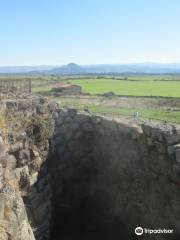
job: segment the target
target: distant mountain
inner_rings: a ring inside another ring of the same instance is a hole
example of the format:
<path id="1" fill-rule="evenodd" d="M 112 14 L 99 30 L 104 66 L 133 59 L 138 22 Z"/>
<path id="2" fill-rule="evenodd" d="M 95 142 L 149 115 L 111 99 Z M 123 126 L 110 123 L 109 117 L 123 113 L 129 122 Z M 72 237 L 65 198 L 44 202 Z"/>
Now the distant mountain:
<path id="1" fill-rule="evenodd" d="M 176 63 L 177 64 L 172 64 L 150 63 L 146 63 L 124 64 L 109 64 L 87 65 L 79 65 L 75 63 L 69 63 L 69 64 L 61 66 L 56 67 L 54 66 L 33 66 L 11 67 L 0 67 L 0 74 L 34 74 L 44 74 L 48 75 L 52 74 L 57 75 L 63 75 L 84 74 L 108 74 L 119 73 L 146 74 L 180 74 L 180 64 Z"/>
<path id="2" fill-rule="evenodd" d="M 173 73 L 180 73 L 180 64 L 169 64 L 151 63 L 139 63 L 135 64 L 110 64 L 92 65 L 86 66 L 86 71 L 90 72 L 101 73 L 137 73 L 154 74 Z"/>
<path id="3" fill-rule="evenodd" d="M 56 68 L 53 69 L 48 72 L 51 74 L 63 75 L 68 74 L 79 74 L 84 72 L 85 71 L 86 73 L 86 70 L 80 66 L 74 63 L 69 63 L 69 64 Z"/>
<path id="4" fill-rule="evenodd" d="M 84 74 L 91 74 L 95 73 L 96 74 L 100 74 L 105 73 L 103 74 L 114 73 L 138 73 L 153 74 L 174 73 L 180 73 L 180 64 L 167 64 L 151 63 L 147 63 L 127 64 L 108 64 L 88 65 L 81 65 L 81 66 L 74 63 L 72 63 L 56 68 L 52 69 L 46 73 L 50 74 L 61 75 Z"/>
<path id="5" fill-rule="evenodd" d="M 41 66 L 10 66 L 0 67 L 0 74 L 6 74 L 21 73 L 27 73 L 35 71 L 48 71 L 52 69 L 53 68 L 55 68 L 55 66 L 43 65 L 39 65 Z"/>

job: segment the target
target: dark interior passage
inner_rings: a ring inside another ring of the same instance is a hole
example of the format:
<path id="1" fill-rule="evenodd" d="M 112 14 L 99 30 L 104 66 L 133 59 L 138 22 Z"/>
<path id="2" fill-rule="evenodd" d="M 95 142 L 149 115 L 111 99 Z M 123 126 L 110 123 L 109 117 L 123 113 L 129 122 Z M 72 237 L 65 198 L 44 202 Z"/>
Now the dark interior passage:
<path id="1" fill-rule="evenodd" d="M 55 210 L 54 217 L 54 221 L 51 238 L 53 240 L 60 240 L 58 239 L 67 240 L 93 240 L 91 239 L 98 240 L 102 239 L 105 240 L 120 240 L 118 239 L 128 240 L 132 239 L 128 230 L 126 226 L 119 221 L 118 218 L 110 219 L 106 219 L 105 216 L 106 214 L 102 212 L 101 206 L 96 206 L 96 200 L 86 198 L 81 200 L 79 204 L 75 206 L 68 204 L 61 205 L 58 209 Z"/>
<path id="2" fill-rule="evenodd" d="M 162 228 L 162 226 L 168 229 L 172 227 L 172 222 L 176 222 L 179 216 L 176 210 L 178 205 L 179 193 L 173 179 L 172 161 L 170 161 L 167 150 L 167 142 L 163 143 L 165 137 L 159 137 L 160 133 L 155 129 L 141 129 L 104 119 L 94 118 L 86 115 L 74 114 L 63 117 L 61 113 L 61 117 L 58 122 L 54 137 L 53 151 L 48 162 L 51 175 L 52 201 L 52 218 L 51 239 L 54 240 L 60 239 L 65 240 L 91 240 L 89 239 L 98 240 L 133 240 L 138 237 L 133 233 L 137 226 L 147 226 L 152 229 Z M 155 139 L 156 130 L 160 140 Z M 171 239 L 176 239 L 176 232 Z M 162 239 L 160 235 L 156 239 Z M 167 235 L 163 239 L 169 239 Z M 141 239 L 147 239 L 142 236 Z"/>

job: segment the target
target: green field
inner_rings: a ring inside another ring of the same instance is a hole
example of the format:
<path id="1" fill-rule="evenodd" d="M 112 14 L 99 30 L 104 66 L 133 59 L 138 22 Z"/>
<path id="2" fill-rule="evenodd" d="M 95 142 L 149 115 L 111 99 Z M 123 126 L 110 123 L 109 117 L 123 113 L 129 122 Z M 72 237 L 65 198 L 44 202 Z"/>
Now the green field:
<path id="1" fill-rule="evenodd" d="M 162 111 L 164 110 L 150 109 L 147 110 L 143 109 L 121 109 L 116 109 L 105 107 L 90 106 L 88 109 L 94 113 L 109 113 L 110 116 L 111 114 L 116 116 L 116 115 L 133 117 L 134 112 L 138 112 L 139 114 L 139 119 L 147 119 L 158 120 L 163 121 L 176 123 L 180 123 L 180 112 Z"/>
<path id="2" fill-rule="evenodd" d="M 139 114 L 139 119 L 143 120 L 144 119 L 151 119 L 175 123 L 180 123 L 180 111 L 173 111 L 160 109 L 156 109 L 150 108 L 152 109 L 138 108 L 120 108 L 99 104 L 99 101 L 97 104 L 93 104 L 90 100 L 89 103 L 83 104 L 81 100 L 82 99 L 76 99 L 60 98 L 57 97 L 52 99 L 60 104 L 60 106 L 65 107 L 74 107 L 77 109 L 81 110 L 88 109 L 90 112 L 95 113 L 103 114 L 114 117 L 129 116 L 127 117 L 133 118 L 134 112 L 138 112 Z"/>
<path id="3" fill-rule="evenodd" d="M 42 93 L 60 103 L 61 107 L 74 107 L 80 110 L 88 108 L 90 112 L 96 113 L 107 114 L 111 116 L 127 116 L 133 118 L 134 112 L 139 111 L 139 119 L 152 119 L 176 123 L 180 124 L 180 84 L 179 77 L 175 77 L 171 79 L 171 76 L 131 76 L 124 80 L 119 80 L 112 78 L 99 78 L 53 79 L 37 79 L 33 81 L 33 93 Z M 76 96 L 72 97 L 68 96 L 53 97 L 51 90 L 56 82 L 60 83 L 69 82 L 82 86 L 83 92 L 89 93 L 93 96 L 80 97 Z M 132 96 L 123 101 L 122 98 L 115 96 L 112 98 L 98 96 L 97 94 L 103 94 L 108 92 L 113 92 L 117 95 L 122 96 Z M 134 98 L 135 96 L 154 97 L 145 100 L 144 98 Z M 155 98 L 158 97 L 164 97 L 162 101 L 161 98 Z"/>
<path id="4" fill-rule="evenodd" d="M 101 94 L 109 92 L 113 92 L 118 95 L 135 96 L 150 96 L 171 97 L 180 97 L 180 81 L 155 81 L 151 80 L 131 81 L 124 80 L 104 79 L 83 79 L 79 80 L 72 80 L 69 82 L 82 86 L 83 91 L 87 92 L 94 95 L 97 94 Z"/>

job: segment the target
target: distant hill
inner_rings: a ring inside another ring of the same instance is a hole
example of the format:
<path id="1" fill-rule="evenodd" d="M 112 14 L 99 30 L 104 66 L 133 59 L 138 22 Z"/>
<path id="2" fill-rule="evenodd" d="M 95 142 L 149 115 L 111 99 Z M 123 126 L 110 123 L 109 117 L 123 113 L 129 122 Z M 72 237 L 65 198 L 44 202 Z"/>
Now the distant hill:
<path id="1" fill-rule="evenodd" d="M 51 74 L 58 74 L 62 75 L 69 74 L 78 74 L 86 72 L 86 70 L 80 66 L 74 63 L 69 63 L 69 64 L 56 68 L 53 69 L 48 72 Z"/>
<path id="2" fill-rule="evenodd" d="M 180 72 L 180 64 L 169 64 L 151 63 L 139 63 L 135 64 L 110 64 L 92 65 L 86 66 L 86 71 L 90 72 L 101 73 L 132 73 L 136 74 L 140 73 L 151 74 L 163 74 L 172 73 L 179 74 Z"/>
<path id="3" fill-rule="evenodd" d="M 38 66 L 6 67 L 0 67 L 0 74 L 18 74 L 16 73 L 23 74 L 44 74 L 51 75 L 49 74 L 59 75 L 63 75 L 84 74 L 108 74 L 119 73 L 146 74 L 180 74 L 180 64 L 170 64 L 152 63 L 148 63 L 126 64 L 109 64 L 87 65 L 79 65 L 75 63 L 69 63 L 69 64 L 61 66 Z"/>
<path id="4" fill-rule="evenodd" d="M 48 71 L 55 67 L 56 66 L 43 65 L 39 65 L 41 66 L 10 66 L 0 67 L 0 74 L 6 74 L 21 73 L 27 73 L 35 71 Z"/>

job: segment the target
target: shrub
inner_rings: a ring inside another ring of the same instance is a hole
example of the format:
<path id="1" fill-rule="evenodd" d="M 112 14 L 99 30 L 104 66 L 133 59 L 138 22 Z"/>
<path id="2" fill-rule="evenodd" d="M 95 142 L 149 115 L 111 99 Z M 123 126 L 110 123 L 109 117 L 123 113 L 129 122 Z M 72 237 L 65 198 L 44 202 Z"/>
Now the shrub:
<path id="1" fill-rule="evenodd" d="M 26 125 L 27 132 L 28 136 L 33 138 L 36 142 L 44 142 L 49 139 L 52 135 L 53 133 L 53 129 L 51 125 L 49 120 L 43 116 L 38 116 L 36 115 L 35 117 L 31 117 L 31 118 L 27 120 Z"/>

